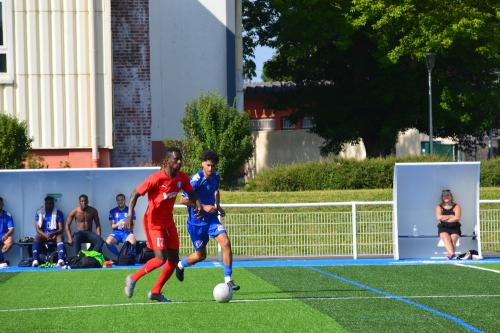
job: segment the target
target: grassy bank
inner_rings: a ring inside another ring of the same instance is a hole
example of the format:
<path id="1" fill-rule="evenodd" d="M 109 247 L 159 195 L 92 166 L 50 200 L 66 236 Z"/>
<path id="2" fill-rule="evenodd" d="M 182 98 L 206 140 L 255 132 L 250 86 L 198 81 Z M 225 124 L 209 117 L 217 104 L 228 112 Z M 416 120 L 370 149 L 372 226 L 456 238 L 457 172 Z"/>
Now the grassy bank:
<path id="1" fill-rule="evenodd" d="M 392 189 L 371 189 L 349 190 L 336 190 L 314 191 L 288 192 L 257 192 L 235 191 L 221 191 L 221 201 L 226 204 L 249 203 L 285 203 L 334 202 L 357 201 L 391 201 L 393 194 Z M 480 189 L 480 199 L 500 199 L 500 187 L 484 187 Z"/>

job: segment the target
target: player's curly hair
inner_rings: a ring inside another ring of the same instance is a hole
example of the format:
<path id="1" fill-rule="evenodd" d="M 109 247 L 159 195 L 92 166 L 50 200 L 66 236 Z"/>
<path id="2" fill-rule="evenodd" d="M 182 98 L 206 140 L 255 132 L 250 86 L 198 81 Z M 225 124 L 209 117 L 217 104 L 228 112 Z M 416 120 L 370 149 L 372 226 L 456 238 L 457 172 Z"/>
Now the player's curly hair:
<path id="1" fill-rule="evenodd" d="M 175 153 L 178 153 L 181 157 L 182 159 L 182 154 L 179 148 L 175 147 L 167 147 L 165 150 L 165 156 L 161 162 L 160 164 L 162 168 L 165 168 L 167 164 L 166 163 L 169 158 Z"/>
<path id="2" fill-rule="evenodd" d="M 219 156 L 218 155 L 215 151 L 210 150 L 206 150 L 204 151 L 203 151 L 200 157 L 200 158 L 202 162 L 206 161 L 210 161 L 214 163 L 214 164 L 218 164 L 219 160 Z"/>

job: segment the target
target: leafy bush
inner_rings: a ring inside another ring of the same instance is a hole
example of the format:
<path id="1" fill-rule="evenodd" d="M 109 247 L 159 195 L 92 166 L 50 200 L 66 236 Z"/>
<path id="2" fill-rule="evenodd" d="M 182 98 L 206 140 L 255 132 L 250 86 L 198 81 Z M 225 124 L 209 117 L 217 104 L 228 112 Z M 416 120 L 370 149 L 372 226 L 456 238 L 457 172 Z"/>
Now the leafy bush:
<path id="1" fill-rule="evenodd" d="M 261 172 L 252 180 L 248 184 L 244 189 L 254 191 L 293 191 L 316 190 L 359 189 L 392 188 L 393 182 L 394 163 L 399 162 L 450 162 L 444 156 L 415 156 L 403 158 L 393 157 L 358 160 L 336 158 L 321 161 L 292 164 L 285 166 L 278 166 Z M 500 158 L 481 162 L 481 176 L 480 185 L 483 187 L 500 186 Z"/>
<path id="2" fill-rule="evenodd" d="M 23 168 L 23 162 L 26 158 L 31 147 L 31 140 L 28 135 L 28 131 L 26 123 L 8 115 L 0 112 L 0 169 L 16 169 Z"/>
<path id="3" fill-rule="evenodd" d="M 26 167 L 29 169 L 39 169 L 48 168 L 48 166 L 45 162 L 44 158 L 42 157 L 29 152 L 26 159 Z"/>
<path id="4" fill-rule="evenodd" d="M 238 178 L 242 176 L 243 164 L 253 155 L 253 147 L 249 117 L 247 113 L 238 111 L 234 108 L 229 106 L 225 98 L 214 93 L 203 94 L 186 106 L 182 122 L 186 140 L 166 140 L 167 145 L 174 143 L 183 152 L 185 164 L 184 171 L 191 174 L 200 168 L 200 156 L 203 151 L 209 149 L 216 151 L 220 157 L 218 168 L 223 184 L 230 185 L 235 184 Z"/>
<path id="5" fill-rule="evenodd" d="M 496 187 L 500 186 L 500 157 L 491 160 L 483 161 L 481 162 L 481 166 L 480 183 L 482 187 Z"/>

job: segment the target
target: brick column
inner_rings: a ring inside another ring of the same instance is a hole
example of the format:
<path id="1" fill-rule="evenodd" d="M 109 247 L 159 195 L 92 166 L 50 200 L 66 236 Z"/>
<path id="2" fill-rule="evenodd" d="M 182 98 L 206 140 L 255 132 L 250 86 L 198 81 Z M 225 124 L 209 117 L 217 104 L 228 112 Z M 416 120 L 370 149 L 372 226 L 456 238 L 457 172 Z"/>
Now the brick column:
<path id="1" fill-rule="evenodd" d="M 113 141 L 114 148 L 111 154 L 111 165 L 115 167 L 136 166 L 141 166 L 151 161 L 151 101 L 150 78 L 150 52 L 149 29 L 149 0 L 111 0 L 111 21 L 113 56 Z"/>

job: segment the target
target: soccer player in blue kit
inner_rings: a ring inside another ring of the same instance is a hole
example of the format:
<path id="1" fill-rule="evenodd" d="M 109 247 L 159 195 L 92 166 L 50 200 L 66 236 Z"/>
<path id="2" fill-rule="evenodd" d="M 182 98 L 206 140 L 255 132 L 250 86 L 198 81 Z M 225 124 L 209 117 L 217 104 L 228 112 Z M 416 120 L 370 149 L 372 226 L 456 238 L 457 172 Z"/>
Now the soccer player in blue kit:
<path id="1" fill-rule="evenodd" d="M 10 250 L 14 242 L 13 241 L 14 224 L 13 219 L 10 213 L 4 210 L 3 211 L 4 205 L 3 199 L 4 198 L 0 197 L 0 268 L 7 268 L 8 264 L 4 258 L 4 253 Z"/>
<path id="2" fill-rule="evenodd" d="M 115 244 L 124 243 L 128 241 L 130 244 L 135 245 L 136 241 L 135 237 L 133 233 L 133 225 L 136 219 L 135 210 L 133 214 L 132 220 L 131 229 L 126 229 L 125 223 L 129 210 L 125 203 L 126 198 L 124 194 L 121 193 L 116 196 L 116 201 L 118 206 L 109 211 L 109 219 L 113 232 L 107 237 L 106 242 L 108 249 L 114 254 L 118 257 L 119 256 L 119 252 Z"/>
<path id="3" fill-rule="evenodd" d="M 32 249 L 32 254 L 33 258 L 32 267 L 39 267 L 39 253 L 41 245 L 42 244 L 48 241 L 52 241 L 56 243 L 57 247 L 57 254 L 58 256 L 57 267 L 61 267 L 65 266 L 64 257 L 65 250 L 63 241 L 64 219 L 62 212 L 55 208 L 54 198 L 48 195 L 44 200 L 44 205 L 36 212 L 35 219 L 35 225 L 36 235 L 33 242 Z"/>
<path id="4" fill-rule="evenodd" d="M 225 282 L 234 290 L 239 290 L 240 286 L 234 283 L 232 279 L 232 255 L 231 244 L 224 227 L 219 220 L 218 215 L 224 216 L 225 212 L 220 205 L 220 194 L 219 189 L 220 175 L 214 171 L 219 161 L 217 153 L 208 149 L 201 154 L 202 169 L 192 176 L 190 182 L 193 189 L 197 194 L 203 209 L 201 218 L 197 217 L 195 213 L 195 204 L 183 195 L 180 202 L 188 206 L 188 210 L 187 229 L 193 244 L 195 251 L 188 256 L 181 259 L 176 268 L 176 276 L 180 282 L 184 280 L 184 269 L 206 259 L 206 247 L 210 237 L 214 238 L 218 242 L 222 249 Z"/>

